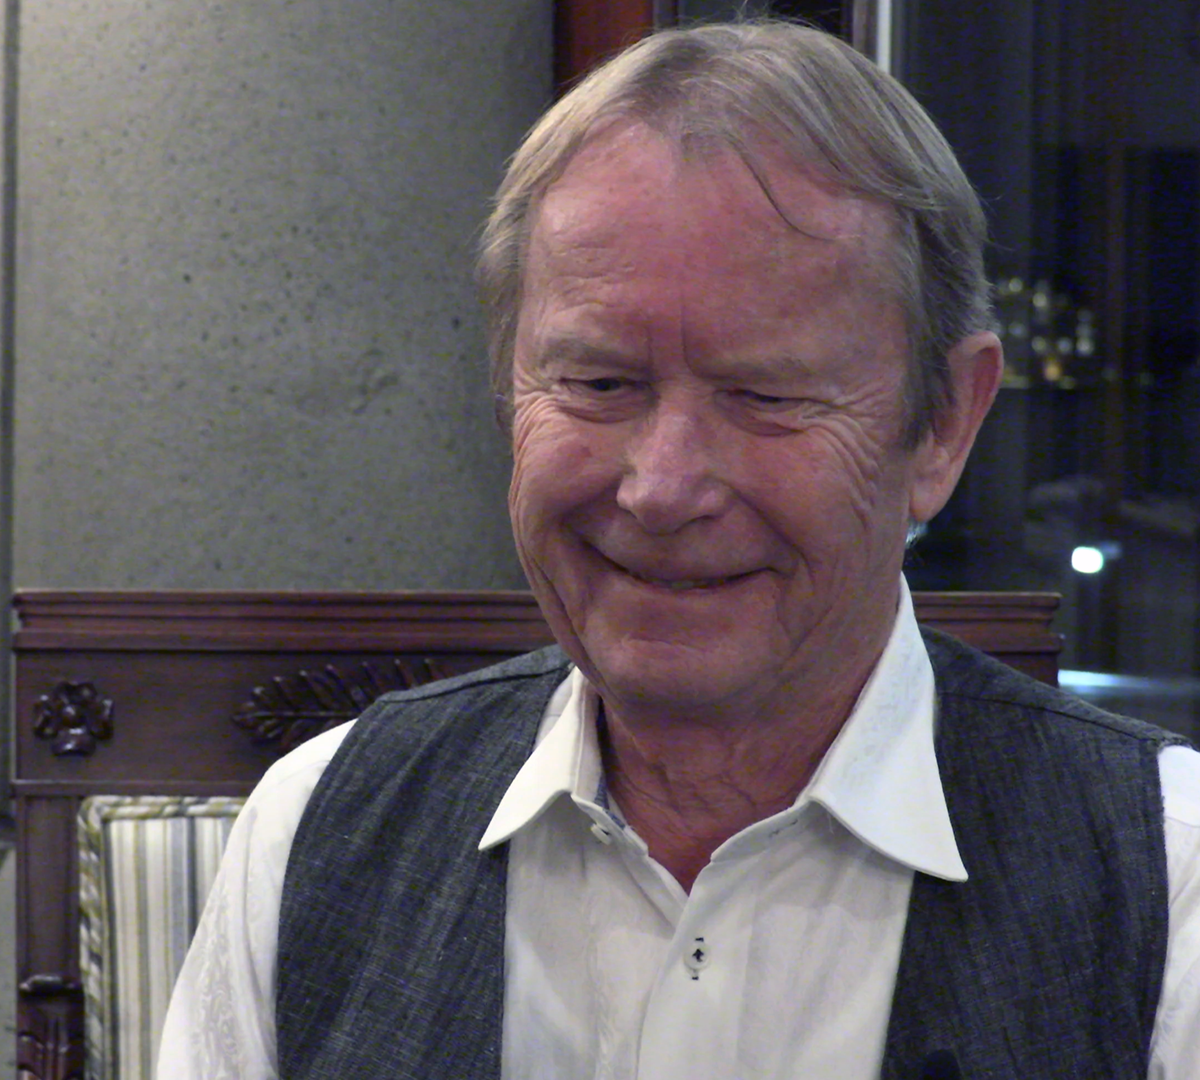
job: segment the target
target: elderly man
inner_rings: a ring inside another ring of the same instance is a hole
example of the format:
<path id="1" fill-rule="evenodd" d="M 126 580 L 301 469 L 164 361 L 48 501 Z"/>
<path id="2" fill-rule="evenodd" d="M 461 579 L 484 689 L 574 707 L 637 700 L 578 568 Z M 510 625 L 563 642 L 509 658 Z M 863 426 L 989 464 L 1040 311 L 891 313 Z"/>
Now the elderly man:
<path id="1" fill-rule="evenodd" d="M 490 311 L 496 386 L 513 440 L 512 522 L 523 565 L 561 648 L 381 701 L 353 725 L 317 738 L 272 768 L 242 814 L 171 1009 L 159 1077 L 646 1078 L 1160 1077 L 1200 1077 L 1200 756 L 1161 732 L 1096 711 L 916 626 L 901 570 L 907 532 L 945 504 L 998 385 L 1002 364 L 981 267 L 984 224 L 976 198 L 931 122 L 895 83 L 835 39 L 790 25 L 760 23 L 661 33 L 621 55 L 553 108 L 515 156 L 485 236 L 481 276 Z"/>

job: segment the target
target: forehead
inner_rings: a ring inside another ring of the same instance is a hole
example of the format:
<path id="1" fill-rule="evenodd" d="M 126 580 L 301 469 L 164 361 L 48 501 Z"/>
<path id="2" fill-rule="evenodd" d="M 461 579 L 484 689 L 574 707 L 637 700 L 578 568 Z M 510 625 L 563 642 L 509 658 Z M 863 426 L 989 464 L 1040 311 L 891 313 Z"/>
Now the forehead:
<path id="1" fill-rule="evenodd" d="M 628 334 L 681 325 L 688 341 L 726 349 L 799 323 L 822 335 L 867 336 L 864 311 L 895 308 L 887 263 L 892 234 L 891 211 L 880 204 L 853 195 L 766 148 L 755 154 L 754 170 L 728 147 L 689 151 L 646 126 L 631 124 L 606 131 L 585 145 L 543 197 L 533 219 L 526 264 L 521 322 L 527 331 L 554 312 L 553 322 L 618 322 Z"/>
<path id="2" fill-rule="evenodd" d="M 761 265 L 768 271 L 798 258 L 817 269 L 854 271 L 854 277 L 877 280 L 889 276 L 883 266 L 892 249 L 894 222 L 891 208 L 841 189 L 812 167 L 803 167 L 766 143 L 755 146 L 747 161 L 725 145 L 684 146 L 642 123 L 611 126 L 585 143 L 538 202 L 533 215 L 529 255 L 533 258 L 560 255 L 580 257 L 633 242 L 648 248 L 699 241 L 734 226 L 740 238 L 734 243 L 720 235 L 718 247 L 730 261 Z"/>

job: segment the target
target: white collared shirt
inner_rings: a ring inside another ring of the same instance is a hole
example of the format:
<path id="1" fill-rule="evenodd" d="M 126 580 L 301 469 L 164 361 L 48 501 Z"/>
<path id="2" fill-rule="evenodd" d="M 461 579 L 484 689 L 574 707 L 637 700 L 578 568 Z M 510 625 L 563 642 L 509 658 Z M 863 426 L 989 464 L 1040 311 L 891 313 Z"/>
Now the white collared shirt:
<path id="1" fill-rule="evenodd" d="M 543 718 L 538 744 L 503 798 L 479 846 L 511 841 L 508 892 L 503 1080 L 731 1080 L 735 1078 L 873 1080 L 878 1075 L 914 869 L 956 881 L 967 877 L 950 828 L 933 750 L 933 674 L 905 590 L 892 636 L 851 716 L 793 807 L 744 830 L 719 847 L 686 895 L 605 799 L 596 730 L 597 697 L 577 671 L 557 690 Z M 163 1038 L 158 1080 L 275 1080 L 274 979 L 279 897 L 291 840 L 310 793 L 349 725 L 307 743 L 270 770 L 242 813 L 175 994 Z M 1171 905 L 1167 971 L 1154 1038 L 1151 1080 L 1195 1080 L 1200 1074 L 1200 753 L 1172 747 L 1161 755 Z"/>
<path id="2" fill-rule="evenodd" d="M 901 618 L 852 715 L 794 806 L 741 831 L 718 848 L 687 894 L 647 853 L 644 843 L 602 801 L 596 693 L 577 670 L 568 682 L 561 715 L 546 717 L 544 735 L 498 807 L 481 848 L 511 839 L 503 1073 L 505 1080 L 590 1076 L 645 1080 L 665 1078 L 877 1077 L 914 868 L 955 880 L 965 880 L 941 788 L 933 745 L 933 672 L 905 594 Z"/>

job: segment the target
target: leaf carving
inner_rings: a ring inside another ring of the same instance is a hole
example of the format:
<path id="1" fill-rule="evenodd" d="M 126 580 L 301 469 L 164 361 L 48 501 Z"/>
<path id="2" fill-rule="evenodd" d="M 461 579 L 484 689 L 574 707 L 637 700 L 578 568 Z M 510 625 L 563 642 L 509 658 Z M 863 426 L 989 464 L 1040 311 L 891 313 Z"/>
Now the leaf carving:
<path id="1" fill-rule="evenodd" d="M 318 734 L 355 718 L 378 698 L 387 692 L 415 687 L 451 675 L 450 670 L 434 657 L 421 658 L 415 665 L 400 656 L 384 662 L 364 662 L 348 673 L 331 664 L 318 671 L 301 670 L 293 674 L 274 676 L 267 684 L 253 688 L 248 700 L 236 709 L 232 718 L 233 723 L 249 733 L 256 745 L 275 745 L 280 753 L 285 753 Z"/>

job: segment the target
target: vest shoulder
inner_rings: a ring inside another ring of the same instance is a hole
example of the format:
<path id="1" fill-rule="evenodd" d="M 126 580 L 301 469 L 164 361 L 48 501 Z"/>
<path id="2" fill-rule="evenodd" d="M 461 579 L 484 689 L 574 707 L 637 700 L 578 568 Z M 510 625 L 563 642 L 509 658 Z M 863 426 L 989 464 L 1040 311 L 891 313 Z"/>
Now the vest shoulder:
<path id="1" fill-rule="evenodd" d="M 325 775 L 331 777 L 358 770 L 369 776 L 381 769 L 395 768 L 398 762 L 434 753 L 483 757 L 482 764 L 502 747 L 519 747 L 521 756 L 528 752 L 551 694 L 569 674 L 570 662 L 557 645 L 458 676 L 383 695 L 363 712 L 341 745 Z"/>
<path id="2" fill-rule="evenodd" d="M 515 690 L 533 680 L 554 676 L 565 679 L 571 662 L 557 645 L 520 655 L 486 667 L 403 690 L 389 692 L 376 700 L 372 710 L 449 697 L 459 694 L 468 695 L 475 693 L 505 693 L 506 689 Z"/>
<path id="3" fill-rule="evenodd" d="M 1015 670 L 952 636 L 923 626 L 922 632 L 934 671 L 938 695 L 944 706 L 956 705 L 955 711 L 977 716 L 991 724 L 1005 716 L 1056 720 L 1049 728 L 1055 734 L 1079 734 L 1089 732 L 1095 735 L 1131 739 L 1163 746 L 1176 743 L 1185 744 L 1187 739 L 1145 722 L 1109 712 Z"/>

